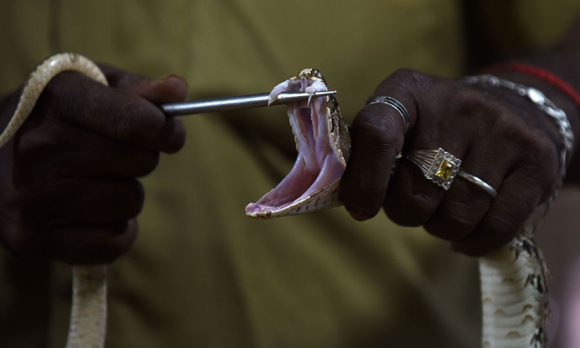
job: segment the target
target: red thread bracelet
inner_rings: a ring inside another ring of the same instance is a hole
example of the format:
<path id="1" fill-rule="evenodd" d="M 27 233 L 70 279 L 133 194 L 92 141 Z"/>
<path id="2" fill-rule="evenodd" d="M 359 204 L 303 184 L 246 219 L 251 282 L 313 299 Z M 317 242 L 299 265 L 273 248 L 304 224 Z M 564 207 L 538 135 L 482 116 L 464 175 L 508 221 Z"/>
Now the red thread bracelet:
<path id="1" fill-rule="evenodd" d="M 557 88 L 570 98 L 573 99 L 572 100 L 580 112 L 580 94 L 570 85 L 557 76 L 547 70 L 526 64 L 513 62 L 511 63 L 501 63 L 485 69 L 486 73 L 490 72 L 505 71 L 513 71 L 525 74 L 539 79 L 552 85 Z"/>

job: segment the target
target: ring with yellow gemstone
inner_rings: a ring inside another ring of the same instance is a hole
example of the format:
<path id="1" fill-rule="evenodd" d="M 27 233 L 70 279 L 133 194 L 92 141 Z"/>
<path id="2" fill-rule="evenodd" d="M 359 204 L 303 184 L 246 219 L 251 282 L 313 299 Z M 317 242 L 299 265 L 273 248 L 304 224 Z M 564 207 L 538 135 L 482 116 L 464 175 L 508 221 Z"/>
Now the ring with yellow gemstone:
<path id="1" fill-rule="evenodd" d="M 407 159 L 417 165 L 422 171 L 425 177 L 446 190 L 450 188 L 451 184 L 458 172 L 462 161 L 441 148 L 437 150 L 419 150 L 411 152 L 407 155 Z"/>

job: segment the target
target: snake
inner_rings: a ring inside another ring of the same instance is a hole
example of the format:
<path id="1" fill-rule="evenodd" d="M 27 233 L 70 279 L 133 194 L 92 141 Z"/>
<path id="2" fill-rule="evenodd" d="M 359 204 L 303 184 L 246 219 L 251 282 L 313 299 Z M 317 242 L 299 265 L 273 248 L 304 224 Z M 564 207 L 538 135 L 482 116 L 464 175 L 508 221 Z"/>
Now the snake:
<path id="1" fill-rule="evenodd" d="M 297 159 L 290 173 L 273 189 L 256 202 L 246 205 L 246 215 L 254 218 L 267 219 L 310 212 L 339 206 L 340 181 L 348 162 L 351 146 L 347 123 L 342 119 L 336 96 L 326 96 L 287 104 L 287 110 L 298 153 Z M 513 241 L 496 252 L 479 259 L 482 299 L 482 348 L 522 347 L 547 348 L 547 337 L 545 327 L 549 312 L 547 295 L 545 263 L 529 229 L 523 228 Z M 105 344 L 107 315 L 107 265 L 72 265 L 73 284 L 71 313 L 66 348 L 103 348 Z M 42 92 L 52 78 L 64 71 L 75 71 L 108 86 L 107 79 L 97 65 L 84 56 L 72 53 L 60 53 L 46 59 L 29 75 L 22 88 L 17 106 L 6 127 L 0 135 L 0 147 L 4 146 L 16 133 L 31 113 Z M 310 93 L 328 89 L 325 79 L 318 69 L 304 69 L 297 75 L 275 86 L 270 94 L 270 101 L 274 101 L 279 93 L 300 91 Z"/>
<path id="2" fill-rule="evenodd" d="M 335 95 L 287 104 L 287 113 L 294 137 L 298 154 L 293 167 L 274 189 L 268 192 L 256 202 L 248 204 L 245 209 L 247 216 L 259 219 L 268 219 L 311 212 L 342 205 L 339 199 L 341 177 L 347 166 L 351 148 L 348 126 L 343 119 Z M 479 258 L 482 316 L 482 348 L 544 348 L 548 346 L 546 326 L 550 314 L 547 284 L 547 268 L 533 236 L 534 225 L 523 227 L 512 241 L 495 252 Z M 274 101 L 281 92 L 303 92 L 312 93 L 328 90 L 326 80 L 318 69 L 309 68 L 275 86 L 270 93 L 270 100 Z M 392 175 L 396 169 L 395 164 L 392 169 Z"/>

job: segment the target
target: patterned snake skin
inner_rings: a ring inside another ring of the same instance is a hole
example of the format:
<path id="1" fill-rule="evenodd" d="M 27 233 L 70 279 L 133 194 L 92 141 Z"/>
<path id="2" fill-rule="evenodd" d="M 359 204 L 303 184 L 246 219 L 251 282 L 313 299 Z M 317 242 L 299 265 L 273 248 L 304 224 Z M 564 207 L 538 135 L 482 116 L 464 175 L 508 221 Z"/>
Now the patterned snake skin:
<path id="1" fill-rule="evenodd" d="M 350 152 L 350 140 L 347 127 L 340 114 L 337 101 L 334 97 L 325 97 L 288 105 L 288 114 L 297 145 L 298 155 L 296 162 L 290 173 L 272 190 L 255 203 L 250 203 L 246 208 L 246 215 L 255 218 L 268 219 L 287 215 L 304 213 L 341 205 L 337 198 L 341 180 Z M 532 237 L 531 229 L 523 229 L 512 242 L 493 254 L 479 259 L 483 311 L 482 348 L 543 348 L 548 347 L 545 326 L 549 313 L 546 282 L 546 269 L 542 258 Z M 311 93 L 322 90 L 329 90 L 323 77 L 317 69 L 305 69 L 296 76 L 276 86 L 271 93 L 271 99 L 275 99 L 278 93 L 303 91 Z"/>

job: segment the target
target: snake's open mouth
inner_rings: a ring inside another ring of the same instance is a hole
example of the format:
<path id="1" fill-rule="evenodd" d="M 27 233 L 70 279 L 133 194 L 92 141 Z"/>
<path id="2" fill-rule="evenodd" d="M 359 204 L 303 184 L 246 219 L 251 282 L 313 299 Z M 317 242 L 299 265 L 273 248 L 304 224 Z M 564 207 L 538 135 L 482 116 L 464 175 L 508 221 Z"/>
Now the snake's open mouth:
<path id="1" fill-rule="evenodd" d="M 329 127 L 333 127 L 328 105 L 328 97 L 320 97 L 305 101 L 301 101 L 288 105 L 288 114 L 295 137 L 298 153 L 296 161 L 292 169 L 280 183 L 257 202 L 248 204 L 245 209 L 247 215 L 256 217 L 260 215 L 274 216 L 289 212 L 295 206 L 338 181 L 344 172 L 344 168 L 330 141 L 330 134 Z M 326 86 L 321 80 L 300 79 L 298 80 L 288 80 L 275 87 L 269 95 L 273 101 L 280 92 L 304 92 L 311 93 L 328 90 Z"/>

